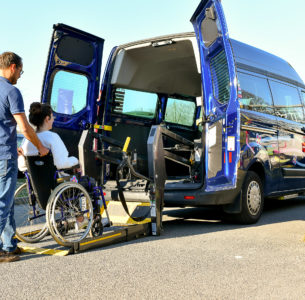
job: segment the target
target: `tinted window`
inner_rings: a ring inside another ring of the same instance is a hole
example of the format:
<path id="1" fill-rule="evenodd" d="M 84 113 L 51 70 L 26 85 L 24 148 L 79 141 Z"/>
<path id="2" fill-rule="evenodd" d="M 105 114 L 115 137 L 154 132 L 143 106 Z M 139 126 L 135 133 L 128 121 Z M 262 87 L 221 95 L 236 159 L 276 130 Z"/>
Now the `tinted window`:
<path id="1" fill-rule="evenodd" d="M 303 110 L 302 106 L 297 89 L 291 86 L 270 80 L 270 85 L 273 96 L 274 102 L 275 113 L 280 117 L 288 119 L 294 121 L 303 121 Z"/>
<path id="2" fill-rule="evenodd" d="M 217 24 L 217 17 L 215 12 L 214 5 L 210 6 L 212 7 L 206 9 L 205 12 L 205 17 L 202 22 L 201 25 L 201 31 L 202 39 L 205 45 L 205 47 L 208 47 L 215 42 L 215 41 L 219 35 L 219 32 Z"/>
<path id="3" fill-rule="evenodd" d="M 187 126 L 192 126 L 194 121 L 194 117 L 195 109 L 196 107 L 194 102 L 183 100 L 171 98 L 168 98 L 166 108 L 164 121 L 172 123 L 174 123 Z"/>
<path id="4" fill-rule="evenodd" d="M 157 94 L 125 89 L 121 88 L 117 88 L 114 93 L 114 107 L 113 112 L 118 113 L 134 116 L 152 119 L 155 116 L 156 106 L 158 98 Z"/>
<path id="5" fill-rule="evenodd" d="M 270 114 L 274 114 L 274 112 L 270 90 L 266 79 L 238 72 L 238 97 L 240 104 L 241 108 L 243 108 L 260 112 Z"/>
<path id="6" fill-rule="evenodd" d="M 303 105 L 305 105 L 305 92 L 303 91 L 302 91 Z"/>
<path id="7" fill-rule="evenodd" d="M 86 105 L 87 96 L 88 80 L 86 76 L 65 71 L 58 71 L 55 75 L 53 81 L 50 104 L 51 104 L 53 110 L 58 113 L 67 114 L 71 115 L 76 113 L 82 110 Z"/>
<path id="8" fill-rule="evenodd" d="M 63 36 L 60 41 L 57 49 L 57 53 L 59 57 L 63 60 L 74 63 L 80 64 L 85 66 L 90 65 L 93 59 L 94 55 L 94 48 L 92 44 L 86 41 L 81 40 L 81 39 L 69 36 Z"/>
<path id="9" fill-rule="evenodd" d="M 224 50 L 211 59 L 210 64 L 210 66 L 212 81 L 214 98 L 223 105 L 229 101 L 230 93 L 230 83 L 228 66 L 225 53 Z"/>

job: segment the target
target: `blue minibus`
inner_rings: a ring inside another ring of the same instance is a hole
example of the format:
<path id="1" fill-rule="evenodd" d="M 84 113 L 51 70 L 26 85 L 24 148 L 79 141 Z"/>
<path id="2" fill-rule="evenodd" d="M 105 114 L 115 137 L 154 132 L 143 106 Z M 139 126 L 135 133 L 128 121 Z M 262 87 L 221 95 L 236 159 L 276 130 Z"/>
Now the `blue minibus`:
<path id="1" fill-rule="evenodd" d="M 172 140 L 167 135 L 163 139 L 166 178 L 164 192 L 164 205 L 174 207 L 221 206 L 226 214 L 230 214 L 238 221 L 245 224 L 255 223 L 262 214 L 264 202 L 273 197 L 289 197 L 303 193 L 305 189 L 305 128 L 304 119 L 305 85 L 291 65 L 279 57 L 229 38 L 224 12 L 219 0 L 202 0 L 191 18 L 194 28 L 194 32 L 155 37 L 114 47 L 108 59 L 102 80 L 100 76 L 104 39 L 63 24 L 58 24 L 54 27 L 43 84 L 42 102 L 51 104 L 55 114 L 54 130 L 62 137 L 71 155 L 78 156 L 78 147 L 83 131 L 92 128 L 110 138 L 123 143 L 127 136 L 131 137 L 129 148 L 134 169 L 144 176 L 149 176 L 149 162 L 151 158 L 147 148 L 147 143 L 153 127 L 160 126 L 180 138 Z M 85 173 L 102 182 L 109 200 L 118 200 L 115 157 L 120 155 L 113 146 L 100 143 L 94 138 L 80 159 L 86 160 Z M 119 174 L 127 201 L 149 201 L 145 180 L 136 178 L 128 171 Z M 96 161 L 93 149 L 112 155 L 114 161 Z"/>

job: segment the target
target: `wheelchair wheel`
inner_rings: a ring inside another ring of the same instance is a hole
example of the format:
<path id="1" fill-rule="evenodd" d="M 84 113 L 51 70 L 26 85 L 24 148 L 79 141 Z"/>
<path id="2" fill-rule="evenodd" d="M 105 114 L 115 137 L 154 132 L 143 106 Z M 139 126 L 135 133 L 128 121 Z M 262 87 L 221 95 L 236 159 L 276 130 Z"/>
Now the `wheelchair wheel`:
<path id="1" fill-rule="evenodd" d="M 94 218 L 90 231 L 90 236 L 93 237 L 97 237 L 103 234 L 103 229 L 104 229 L 101 216 L 100 214 L 96 214 L 94 217 Z"/>
<path id="2" fill-rule="evenodd" d="M 72 246 L 74 242 L 79 242 L 87 236 L 91 228 L 93 220 L 93 209 L 92 202 L 88 193 L 84 187 L 77 183 L 67 182 L 61 184 L 55 188 L 49 198 L 46 212 L 47 220 L 50 232 L 57 243 L 66 247 Z"/>
<path id="3" fill-rule="evenodd" d="M 49 233 L 48 229 L 45 215 L 45 211 L 39 207 L 36 202 L 35 205 L 31 205 L 30 196 L 28 192 L 27 184 L 23 183 L 15 192 L 14 199 L 14 214 L 16 225 L 16 235 L 19 240 L 25 242 L 30 243 L 34 243 L 39 241 L 45 237 Z"/>

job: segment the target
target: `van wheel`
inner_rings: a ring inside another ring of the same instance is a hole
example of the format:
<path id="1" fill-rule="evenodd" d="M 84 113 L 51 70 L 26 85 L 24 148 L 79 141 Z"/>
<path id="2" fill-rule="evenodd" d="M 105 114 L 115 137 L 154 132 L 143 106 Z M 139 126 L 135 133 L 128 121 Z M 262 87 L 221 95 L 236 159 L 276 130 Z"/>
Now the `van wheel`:
<path id="1" fill-rule="evenodd" d="M 260 178 L 254 171 L 249 171 L 246 176 L 242 189 L 242 208 L 241 213 L 236 215 L 237 221 L 238 221 L 244 224 L 251 224 L 256 223 L 259 219 L 262 213 L 264 204 L 263 189 L 262 183 Z"/>

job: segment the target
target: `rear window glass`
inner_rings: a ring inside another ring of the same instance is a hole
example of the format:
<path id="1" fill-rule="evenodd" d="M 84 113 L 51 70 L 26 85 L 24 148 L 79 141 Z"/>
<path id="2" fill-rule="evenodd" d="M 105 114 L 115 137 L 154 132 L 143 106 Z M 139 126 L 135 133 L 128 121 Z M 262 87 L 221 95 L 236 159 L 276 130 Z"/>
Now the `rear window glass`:
<path id="1" fill-rule="evenodd" d="M 117 88 L 114 93 L 114 105 L 113 112 L 138 117 L 151 119 L 155 118 L 156 108 L 158 98 L 157 94 L 153 93 L 143 92 L 121 88 Z"/>
<path id="2" fill-rule="evenodd" d="M 222 104 L 224 104 L 228 102 L 230 97 L 230 83 L 228 66 L 226 56 L 224 50 L 218 54 L 211 59 L 210 64 L 210 68 L 212 80 L 214 98 L 219 102 Z"/>
<path id="3" fill-rule="evenodd" d="M 303 107 L 299 95 L 298 90 L 294 87 L 284 84 L 270 80 L 270 85 L 274 101 L 275 113 L 277 116 L 294 121 L 303 121 Z"/>
<path id="4" fill-rule="evenodd" d="M 65 71 L 58 71 L 55 75 L 53 80 L 51 94 L 50 103 L 53 110 L 58 113 L 71 115 L 76 113 L 82 110 L 86 106 L 87 98 L 88 80 L 86 76 L 84 75 L 74 73 Z"/>
<path id="5" fill-rule="evenodd" d="M 194 122 L 194 118 L 195 110 L 196 106 L 194 102 L 179 99 L 169 98 L 168 97 L 164 121 L 167 122 L 188 126 L 192 126 Z"/>
<path id="6" fill-rule="evenodd" d="M 255 76 L 238 72 L 238 97 L 240 104 L 241 108 L 243 108 L 260 112 L 270 114 L 274 114 L 271 92 L 268 84 L 267 79 L 262 78 Z"/>
<path id="7" fill-rule="evenodd" d="M 59 57 L 63 60 L 70 62 L 75 63 L 86 66 L 91 64 L 93 60 L 94 56 L 94 48 L 92 44 L 90 42 L 82 40 L 78 38 L 69 36 L 63 36 L 60 40 L 59 44 L 57 48 L 57 53 Z"/>

